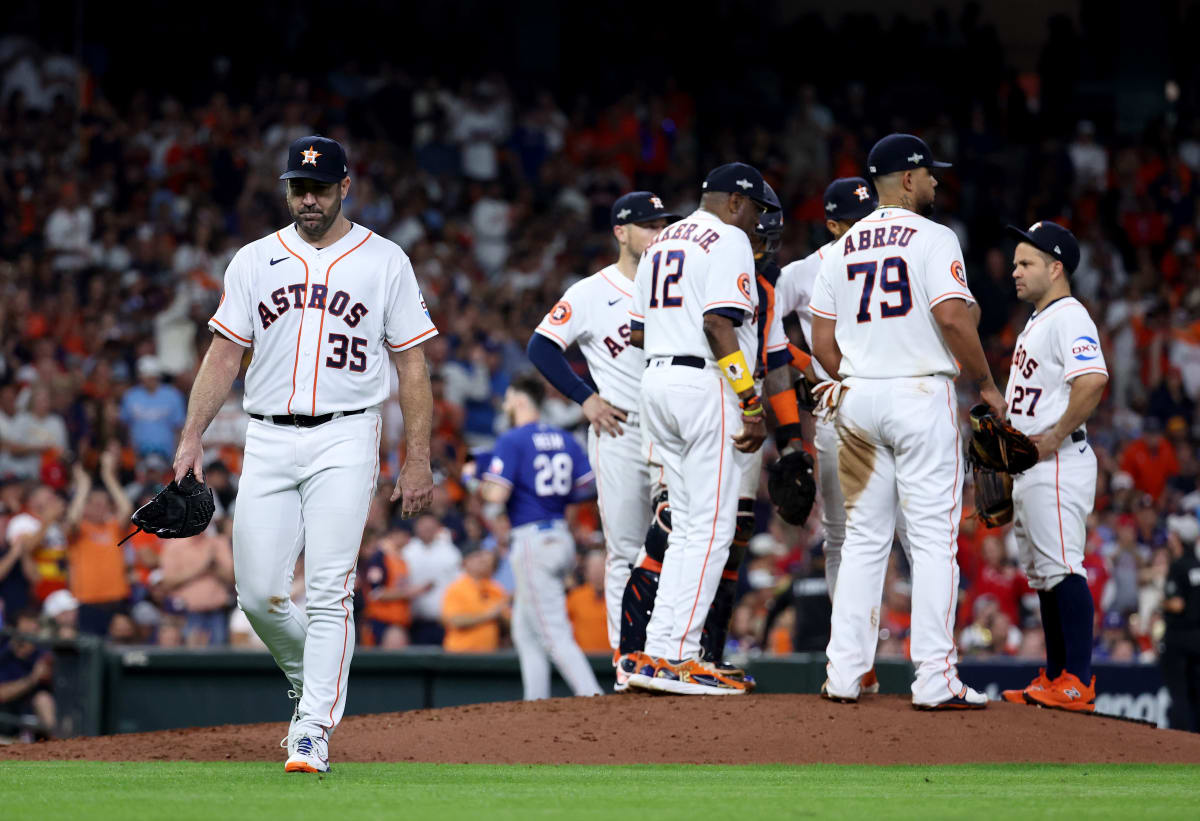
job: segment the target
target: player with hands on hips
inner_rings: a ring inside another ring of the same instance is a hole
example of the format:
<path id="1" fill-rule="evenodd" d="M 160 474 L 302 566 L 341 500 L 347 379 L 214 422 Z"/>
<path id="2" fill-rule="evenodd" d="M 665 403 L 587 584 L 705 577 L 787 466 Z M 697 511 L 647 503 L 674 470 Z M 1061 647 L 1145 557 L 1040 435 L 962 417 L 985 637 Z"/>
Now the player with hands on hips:
<path id="1" fill-rule="evenodd" d="M 238 603 L 292 685 L 293 717 L 286 740 L 288 772 L 323 772 L 329 769 L 328 740 L 343 714 L 354 642 L 353 594 L 360 541 L 379 472 L 380 408 L 389 395 L 387 367 L 396 367 L 405 428 L 406 460 L 392 497 L 401 502 L 403 516 L 413 516 L 430 505 L 433 482 L 429 459 L 432 394 L 422 343 L 437 334 L 407 257 L 397 245 L 348 220 L 341 208 L 351 186 L 346 152 L 335 140 L 311 135 L 289 146 L 284 199 L 294 223 L 240 249 L 227 268 L 221 302 L 208 327 L 215 333 L 195 380 L 174 463 L 176 481 L 191 471 L 203 481 L 202 434 L 214 418 L 240 369 L 245 349 L 255 350 L 245 378 L 244 408 L 251 416 L 233 526 L 233 547 Z M 305 554 L 306 609 L 300 610 L 289 597 L 299 551 Z"/>
<path id="2" fill-rule="evenodd" d="M 1092 636 L 1094 608 L 1083 563 L 1087 516 L 1093 511 L 1098 461 L 1087 441 L 1085 425 L 1105 391 L 1108 375 L 1097 329 L 1086 308 L 1071 295 L 1070 277 L 1080 258 L 1079 244 L 1069 230 L 1051 221 L 1039 221 L 1025 231 L 1009 225 L 1008 232 L 1017 239 L 1013 275 L 1018 298 L 1033 304 L 1034 310 L 1017 339 L 1006 390 L 1010 424 L 1036 443 L 1039 462 L 1012 479 L 1013 525 L 1021 566 L 1039 598 L 1046 650 L 1046 666 L 1026 689 L 1005 691 L 1003 699 L 1071 711 L 1094 712 L 1095 680 L 1091 673 Z"/>
<path id="3" fill-rule="evenodd" d="M 506 391 L 503 409 L 513 427 L 498 438 L 480 488 L 486 518 L 494 524 L 507 518 L 510 526 L 511 562 L 516 582 L 512 615 L 512 638 L 519 657 L 525 700 L 549 698 L 552 661 L 575 695 L 599 695 L 601 691 L 589 663 L 576 641 L 566 608 L 565 579 L 575 565 L 575 544 L 564 518 L 566 506 L 593 496 L 594 476 L 582 448 L 568 432 L 540 422 L 540 406 L 546 390 L 537 374 L 517 375 Z"/>
<path id="4" fill-rule="evenodd" d="M 911 656 L 916 670 L 911 702 L 917 710 L 976 709 L 986 706 L 987 697 L 966 686 L 957 675 L 953 624 L 959 573 L 955 557 L 962 498 L 963 464 L 954 380 L 960 368 L 990 406 L 1003 410 L 1003 400 L 992 379 L 976 329 L 978 309 L 968 287 L 961 249 L 953 231 L 928 219 L 937 183 L 930 169 L 943 168 L 924 141 L 910 134 L 891 134 L 874 145 L 867 161 L 880 204 L 876 210 L 856 223 L 823 257 L 811 300 L 813 353 L 826 372 L 841 382 L 838 400 L 828 408 L 837 430 L 839 479 L 846 512 L 846 531 L 832 612 L 825 696 L 836 701 L 857 701 L 865 674 L 874 667 L 881 594 L 899 512 L 903 514 L 912 553 L 913 585 Z"/>
<path id="5" fill-rule="evenodd" d="M 642 447 L 641 425 L 637 410 L 644 359 L 642 351 L 630 344 L 630 309 L 633 283 L 641 253 L 659 231 L 678 219 L 653 192 L 633 191 L 618 198 L 611 207 L 612 232 L 619 248 L 617 261 L 573 285 L 550 310 L 530 338 L 526 351 L 532 363 L 559 392 L 580 404 L 589 423 L 588 456 L 596 475 L 598 503 L 606 544 L 605 600 L 609 641 L 615 652 L 620 647 L 622 598 L 651 519 L 651 474 Z M 576 375 L 565 358 L 565 349 L 578 343 L 598 392 Z"/>
<path id="6" fill-rule="evenodd" d="M 662 465 L 671 499 L 671 527 L 641 666 L 629 679 L 630 686 L 683 694 L 744 694 L 747 687 L 700 660 L 700 636 L 733 542 L 738 510 L 738 483 L 752 456 L 762 445 L 766 434 L 763 404 L 756 389 L 752 364 L 758 351 L 756 271 L 749 238 L 761 213 L 772 210 L 761 173 L 745 163 L 730 163 L 713 170 L 704 181 L 700 209 L 659 233 L 641 255 L 630 310 L 633 343 L 644 349 L 648 363 L 641 383 L 640 414 L 653 459 Z"/>

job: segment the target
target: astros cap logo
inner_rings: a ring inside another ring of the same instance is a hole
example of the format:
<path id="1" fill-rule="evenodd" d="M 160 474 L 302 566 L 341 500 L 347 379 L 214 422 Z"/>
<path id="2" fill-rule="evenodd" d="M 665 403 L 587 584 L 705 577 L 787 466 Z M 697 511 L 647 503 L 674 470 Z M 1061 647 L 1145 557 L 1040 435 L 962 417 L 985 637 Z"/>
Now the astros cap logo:
<path id="1" fill-rule="evenodd" d="M 316 151 L 311 144 L 308 149 L 300 152 L 303 158 L 301 165 L 308 164 L 317 165 L 316 161 L 318 157 L 322 156 L 321 152 Z"/>
<path id="2" fill-rule="evenodd" d="M 654 208 L 663 210 L 664 206 L 660 198 L 656 196 L 650 197 L 650 201 Z"/>
<path id="3" fill-rule="evenodd" d="M 854 194 L 857 195 L 860 201 L 867 201 L 870 197 L 870 192 L 865 186 L 861 185 L 854 190 Z"/>

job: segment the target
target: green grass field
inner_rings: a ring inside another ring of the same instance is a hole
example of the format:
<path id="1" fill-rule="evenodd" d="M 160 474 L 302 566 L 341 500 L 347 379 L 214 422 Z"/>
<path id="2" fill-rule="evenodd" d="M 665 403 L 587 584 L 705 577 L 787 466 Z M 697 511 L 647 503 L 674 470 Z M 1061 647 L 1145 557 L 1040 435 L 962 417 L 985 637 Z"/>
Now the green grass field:
<path id="1" fill-rule="evenodd" d="M 416 819 L 472 818 L 519 819 L 550 817 L 611 820 L 626 814 L 655 819 L 735 818 L 750 821 L 794 817 L 947 818 L 1138 817 L 1195 818 L 1200 801 L 1200 767 L 1157 765 L 971 765 L 934 767 L 806 766 L 531 766 L 395 764 L 335 764 L 335 771 L 323 777 L 284 774 L 277 763 L 11 763 L 0 764 L 0 816 L 8 821 L 88 818 L 92 821 L 156 818 L 226 821 L 243 818 Z"/>

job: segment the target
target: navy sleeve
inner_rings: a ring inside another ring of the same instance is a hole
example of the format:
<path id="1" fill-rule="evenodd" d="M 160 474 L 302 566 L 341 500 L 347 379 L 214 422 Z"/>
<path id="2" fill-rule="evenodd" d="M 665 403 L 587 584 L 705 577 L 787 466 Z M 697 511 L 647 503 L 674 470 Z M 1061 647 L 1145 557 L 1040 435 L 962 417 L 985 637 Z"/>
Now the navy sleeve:
<path id="1" fill-rule="evenodd" d="M 716 314 L 724 317 L 728 319 L 733 323 L 734 327 L 740 327 L 742 324 L 746 315 L 744 311 L 735 308 L 727 307 L 717 307 L 704 312 L 705 315 L 710 314 Z"/>
<path id="2" fill-rule="evenodd" d="M 536 331 L 531 336 L 527 349 L 527 356 L 540 373 L 563 395 L 580 404 L 590 397 L 594 392 L 571 368 L 562 350 L 551 340 Z"/>

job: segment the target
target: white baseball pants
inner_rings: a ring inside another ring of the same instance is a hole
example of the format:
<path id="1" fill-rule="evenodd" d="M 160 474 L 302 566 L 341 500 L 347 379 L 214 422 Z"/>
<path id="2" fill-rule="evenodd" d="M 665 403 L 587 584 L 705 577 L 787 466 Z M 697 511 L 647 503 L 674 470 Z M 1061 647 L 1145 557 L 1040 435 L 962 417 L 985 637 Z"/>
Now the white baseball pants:
<path id="1" fill-rule="evenodd" d="M 651 469 L 643 453 L 641 430 L 637 424 L 638 412 L 630 411 L 630 420 L 623 425 L 623 435 L 615 437 L 605 433 L 600 435 L 591 427 L 588 433 L 588 454 L 596 479 L 598 504 L 606 545 L 605 595 L 608 637 L 614 651 L 619 645 L 623 595 L 635 561 L 642 546 L 652 517 L 651 504 Z"/>
<path id="2" fill-rule="evenodd" d="M 519 657 L 525 700 L 550 698 L 551 660 L 575 695 L 600 695 L 601 691 L 589 662 L 575 640 L 572 627 L 567 614 L 564 581 L 575 562 L 575 545 L 565 521 L 549 520 L 522 525 L 512 529 L 510 539 L 512 547 L 511 558 L 516 584 L 512 621 L 512 638 Z"/>
<path id="3" fill-rule="evenodd" d="M 1013 531 L 1017 543 L 1019 560 L 1032 588 L 1044 591 L 1052 589 L 1071 574 L 1087 577 L 1083 565 L 1087 515 L 1093 510 L 1097 475 L 1096 455 L 1086 441 L 1075 443 L 1068 436 L 1053 458 L 1041 461 L 1032 468 L 1013 477 L 1014 524 Z"/>
<path id="4" fill-rule="evenodd" d="M 647 628 L 646 653 L 674 660 L 698 656 L 703 626 L 728 556 L 736 523 L 739 485 L 754 454 L 742 454 L 734 449 L 731 439 L 741 431 L 741 414 L 735 394 L 717 370 L 674 365 L 666 358 L 651 360 L 642 378 L 641 410 L 644 433 L 654 445 L 653 456 L 663 466 L 670 497 L 672 529 L 663 563 L 654 610 Z"/>
<path id="5" fill-rule="evenodd" d="M 952 380 L 943 376 L 888 379 L 849 379 L 837 416 L 839 481 L 846 509 L 846 533 L 833 603 L 831 637 L 827 650 L 828 689 L 833 695 L 858 696 L 860 677 L 874 666 L 882 591 L 899 510 L 903 512 L 911 545 L 913 570 L 911 655 L 917 674 L 911 690 L 915 702 L 936 703 L 961 693 L 963 686 L 957 675 L 954 627 L 958 580 L 956 539 L 961 511 L 963 468 L 956 396 Z"/>
<path id="6" fill-rule="evenodd" d="M 370 412 L 338 418 L 309 429 L 252 420 L 246 434 L 246 452 L 233 520 L 233 559 L 239 605 L 293 686 L 302 693 L 297 733 L 326 738 L 341 719 L 346 705 L 346 688 L 354 646 L 354 575 L 363 530 L 379 473 L 379 414 Z M 301 612 L 291 600 L 292 576 L 301 549 L 304 553 L 305 611 Z"/>

